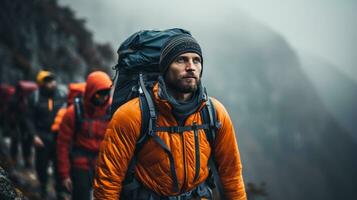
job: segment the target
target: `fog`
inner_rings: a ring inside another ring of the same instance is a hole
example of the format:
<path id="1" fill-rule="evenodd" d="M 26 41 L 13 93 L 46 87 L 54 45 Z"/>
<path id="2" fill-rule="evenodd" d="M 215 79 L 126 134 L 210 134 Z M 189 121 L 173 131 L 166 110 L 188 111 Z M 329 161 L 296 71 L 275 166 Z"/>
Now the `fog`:
<path id="1" fill-rule="evenodd" d="M 306 1 L 279 0 L 261 1 L 196 1 L 173 1 L 155 0 L 151 1 L 79 0 L 75 1 L 61 0 L 62 5 L 69 5 L 77 11 L 77 16 L 85 18 L 97 41 L 108 42 L 116 49 L 122 41 L 134 32 L 144 29 L 163 29 L 177 27 L 188 29 L 200 43 L 203 49 L 204 61 L 204 79 L 210 95 L 217 97 L 227 108 L 237 129 L 237 138 L 244 166 L 245 181 L 257 184 L 264 182 L 269 196 L 262 199 L 352 199 L 356 194 L 353 187 L 356 183 L 357 177 L 355 169 L 357 161 L 355 157 L 357 132 L 351 116 L 355 116 L 356 103 L 350 100 L 355 97 L 351 91 L 356 91 L 357 70 L 353 67 L 357 62 L 356 58 L 353 54 L 356 50 L 356 38 L 355 13 L 356 3 L 352 1 Z M 327 82 L 335 87 L 321 87 Z"/>
<path id="2" fill-rule="evenodd" d="M 330 0 L 316 0 L 312 1 L 304 0 L 270 0 L 262 2 L 257 0 L 251 1 L 236 1 L 237 7 L 248 14 L 274 29 L 280 34 L 287 38 L 290 44 L 296 49 L 304 51 L 321 58 L 332 64 L 342 72 L 357 81 L 357 70 L 356 65 L 357 61 L 357 57 L 355 56 L 357 40 L 357 25 L 356 16 L 357 2 L 353 0 L 340 1 Z"/>
<path id="3" fill-rule="evenodd" d="M 111 0 L 93 1 L 78 0 L 74 1 L 66 0 L 60 0 L 60 3 L 74 7 L 78 12 L 78 16 L 85 17 L 88 21 L 89 28 L 94 31 L 95 38 L 99 41 L 112 43 L 115 47 L 129 34 L 140 29 L 164 28 L 182 25 L 193 24 L 199 21 L 195 16 L 206 17 L 207 25 L 213 21 L 228 21 L 233 20 L 226 17 L 228 13 L 244 14 L 250 16 L 284 36 L 295 49 L 302 50 L 311 54 L 319 57 L 334 65 L 341 71 L 352 79 L 357 80 L 357 70 L 356 66 L 357 60 L 355 53 L 357 50 L 357 24 L 356 17 L 357 2 L 353 0 L 336 1 L 334 0 L 315 0 L 311 1 L 305 0 L 271 0 L 263 1 L 255 0 L 245 1 L 239 0 L 209 1 L 162 1 L 158 0 L 144 1 L 133 1 Z M 131 21 L 135 18 L 136 20 L 141 19 L 139 24 L 132 24 Z M 195 33 L 195 27 L 190 27 L 193 33 Z"/>

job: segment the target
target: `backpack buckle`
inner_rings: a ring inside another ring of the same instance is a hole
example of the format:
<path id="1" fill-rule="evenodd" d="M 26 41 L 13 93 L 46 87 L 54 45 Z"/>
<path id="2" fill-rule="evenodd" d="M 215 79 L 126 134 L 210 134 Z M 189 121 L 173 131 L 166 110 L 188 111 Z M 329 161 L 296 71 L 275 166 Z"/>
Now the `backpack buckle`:
<path id="1" fill-rule="evenodd" d="M 150 131 L 149 129 L 148 135 L 152 136 L 156 133 L 155 132 L 152 128 Z"/>
<path id="2" fill-rule="evenodd" d="M 143 94 L 143 89 L 142 91 L 141 85 L 138 89 L 139 94 Z"/>
<path id="3" fill-rule="evenodd" d="M 196 122 L 195 121 L 191 127 L 193 128 L 191 129 L 195 131 L 196 130 L 198 130 L 198 126 Z"/>
<path id="4" fill-rule="evenodd" d="M 220 121 L 217 120 L 214 124 L 214 128 L 218 129 L 221 128 L 222 125 Z"/>
<path id="5" fill-rule="evenodd" d="M 181 133 L 182 131 L 179 126 L 171 126 L 169 129 L 170 132 L 173 133 Z"/>

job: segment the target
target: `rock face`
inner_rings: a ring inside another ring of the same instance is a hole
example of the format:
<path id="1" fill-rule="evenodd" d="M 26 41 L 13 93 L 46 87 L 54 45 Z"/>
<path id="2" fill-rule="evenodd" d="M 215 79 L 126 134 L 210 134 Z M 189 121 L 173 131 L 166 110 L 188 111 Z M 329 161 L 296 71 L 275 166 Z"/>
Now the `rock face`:
<path id="1" fill-rule="evenodd" d="M 114 54 L 109 44 L 96 44 L 92 38 L 92 34 L 85 28 L 85 21 L 76 18 L 72 10 L 66 7 L 60 7 L 55 0 L 36 0 L 32 1 L 10 0 L 5 0 L 1 2 L 0 11 L 0 78 L 0 82 L 13 83 L 20 79 L 33 79 L 36 72 L 40 69 L 46 69 L 53 70 L 62 82 L 79 81 L 84 79 L 86 74 L 95 69 L 99 69 L 109 71 L 114 59 Z"/>
<path id="2" fill-rule="evenodd" d="M 7 172 L 0 166 L 0 189 L 0 199 L 4 200 L 8 200 L 15 199 L 24 200 L 26 199 L 23 195 L 12 183 L 8 176 Z"/>
<path id="3" fill-rule="evenodd" d="M 16 0 L 3 0 L 0 4 L 0 83 L 15 85 L 18 80 L 34 80 L 37 71 L 41 69 L 47 69 L 55 72 L 59 81 L 63 83 L 78 81 L 83 81 L 88 73 L 94 70 L 100 70 L 111 72 L 110 68 L 114 62 L 114 52 L 109 44 L 98 44 L 93 41 L 91 32 L 86 29 L 84 20 L 77 19 L 71 9 L 59 6 L 56 0 L 32 0 L 28 1 Z M 9 179 L 18 186 L 25 194 L 30 199 L 41 199 L 36 196 L 38 184 L 34 181 L 26 176 L 23 171 L 11 165 L 7 169 L 11 176 L 8 178 L 3 175 L 4 170 L 0 167 L 0 199 L 22 199 L 14 188 Z M 6 150 L 2 145 L 0 156 L 0 166 L 10 156 L 2 152 Z M 0 126 L 0 144 L 3 144 L 2 131 Z"/>

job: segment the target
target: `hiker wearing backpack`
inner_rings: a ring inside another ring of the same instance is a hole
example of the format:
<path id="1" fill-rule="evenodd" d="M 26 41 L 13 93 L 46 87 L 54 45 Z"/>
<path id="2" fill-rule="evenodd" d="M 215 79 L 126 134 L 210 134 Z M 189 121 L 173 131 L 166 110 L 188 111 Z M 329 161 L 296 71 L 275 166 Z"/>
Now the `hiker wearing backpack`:
<path id="1" fill-rule="evenodd" d="M 47 185 L 49 177 L 48 170 L 50 163 L 52 163 L 55 181 L 56 195 L 59 195 L 60 187 L 61 186 L 56 167 L 56 139 L 57 135 L 51 131 L 51 127 L 54 121 L 56 114 L 65 101 L 66 94 L 64 92 L 57 88 L 57 84 L 55 79 L 55 75 L 49 71 L 41 70 L 37 75 L 36 79 L 39 89 L 33 92 L 29 99 L 29 106 L 26 120 L 28 129 L 33 141 L 35 148 L 35 167 L 40 186 L 40 193 L 43 198 L 47 198 Z"/>
<path id="2" fill-rule="evenodd" d="M 75 98 L 73 104 L 69 106 L 64 116 L 59 129 L 59 135 L 57 143 L 58 167 L 62 183 L 71 194 L 73 200 L 85 200 L 90 199 L 94 174 L 94 170 L 99 149 L 99 145 L 104 137 L 105 130 L 109 121 L 109 109 L 111 104 L 110 93 L 112 82 L 108 75 L 103 72 L 96 71 L 88 75 L 83 99 Z"/>
<path id="3" fill-rule="evenodd" d="M 32 169 L 32 156 L 33 139 L 31 135 L 28 130 L 27 124 L 26 124 L 28 108 L 29 107 L 28 102 L 29 97 L 34 91 L 38 89 L 37 83 L 30 81 L 20 80 L 16 85 L 16 89 L 10 104 L 9 108 L 10 112 L 9 111 L 9 116 L 12 126 L 13 131 L 11 137 L 10 154 L 12 159 L 15 164 L 18 160 L 18 145 L 21 144 L 22 155 L 24 163 L 25 169 Z"/>
<path id="4" fill-rule="evenodd" d="M 242 174 L 242 167 L 232 122 L 225 108 L 218 100 L 208 97 L 204 88 L 201 83 L 203 67 L 203 59 L 200 46 L 194 38 L 187 32 L 181 29 L 171 29 L 160 33 L 152 32 L 140 32 L 124 42 L 118 51 L 119 57 L 118 68 L 120 81 L 120 73 L 127 75 L 133 73 L 133 67 L 149 65 L 134 65 L 144 60 L 148 60 L 151 56 L 146 56 L 142 59 L 137 58 L 149 51 L 153 59 L 151 64 L 155 64 L 155 53 L 152 47 L 159 43 L 164 37 L 169 36 L 162 47 L 158 67 L 161 74 L 152 89 L 145 81 L 145 68 L 141 67 L 138 74 L 138 97 L 130 100 L 116 110 L 108 126 L 105 137 L 100 150 L 95 184 L 94 197 L 98 199 L 168 200 L 175 199 L 213 199 L 211 188 L 216 187 L 220 192 L 220 199 L 247 199 Z M 126 60 L 133 61 L 131 70 L 125 71 L 124 68 L 128 69 L 127 63 L 131 63 Z M 134 45 L 126 45 L 130 42 Z M 136 60 L 130 60 L 130 56 Z"/>
<path id="5" fill-rule="evenodd" d="M 68 86 L 68 92 L 67 101 L 59 110 L 56 115 L 54 122 L 51 127 L 52 132 L 56 133 L 57 135 L 59 134 L 60 126 L 62 122 L 64 116 L 67 110 L 74 102 L 76 100 L 82 99 L 85 89 L 85 84 L 84 82 L 82 83 L 70 83 Z M 63 184 L 61 184 L 60 190 L 59 199 L 64 200 L 70 199 L 70 191 L 67 190 Z M 56 158 L 58 161 L 58 158 L 59 154 L 56 154 Z M 59 136 L 58 138 L 57 136 L 57 142 L 58 140 Z"/>

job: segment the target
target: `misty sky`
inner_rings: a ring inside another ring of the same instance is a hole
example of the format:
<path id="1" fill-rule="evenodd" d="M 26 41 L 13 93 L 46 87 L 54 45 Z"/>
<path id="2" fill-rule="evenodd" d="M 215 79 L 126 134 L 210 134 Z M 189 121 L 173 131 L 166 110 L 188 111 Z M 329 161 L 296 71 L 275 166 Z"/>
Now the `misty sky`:
<path id="1" fill-rule="evenodd" d="M 356 57 L 357 43 L 357 1 L 353 0 L 345 0 L 341 1 L 331 0 L 272 0 L 264 1 L 264 6 L 261 1 L 257 0 L 249 1 L 237 1 L 238 7 L 254 17 L 267 24 L 287 38 L 291 45 L 301 51 L 306 51 L 325 60 L 337 66 L 347 74 L 357 80 L 357 55 Z"/>
<path id="2" fill-rule="evenodd" d="M 315 61 L 305 67 L 313 68 L 317 66 L 324 69 L 314 71 L 309 78 L 314 79 L 318 76 L 330 84 L 321 84 L 334 87 L 322 87 L 328 94 L 326 99 L 332 99 L 338 111 L 343 110 L 342 122 L 345 118 L 354 119 L 348 108 L 355 106 L 354 102 L 341 100 L 355 100 L 354 96 L 345 95 L 356 88 L 354 83 L 349 87 L 340 87 L 347 77 L 343 76 L 332 83 L 327 75 L 335 75 L 330 67 L 335 67 L 345 74 L 357 81 L 357 70 L 354 66 L 357 62 L 356 51 L 357 37 L 356 15 L 357 1 L 353 0 L 334 1 L 330 0 L 252 0 L 248 1 L 238 0 L 144 0 L 58 0 L 65 5 L 69 5 L 77 11 L 76 16 L 87 19 L 87 26 L 94 34 L 95 40 L 102 42 L 109 42 L 115 50 L 129 36 L 135 32 L 145 29 L 164 29 L 178 27 L 188 29 L 201 44 L 205 58 L 205 67 L 215 66 L 235 68 L 233 77 L 238 78 L 240 69 L 242 76 L 249 74 L 245 71 L 253 70 L 254 75 L 246 79 L 242 77 L 233 84 L 239 95 L 233 92 L 225 96 L 226 102 L 231 102 L 232 108 L 234 119 L 247 129 L 240 132 L 242 152 L 247 168 L 247 180 L 261 181 L 266 176 L 272 189 L 272 194 L 284 196 L 284 194 L 300 194 L 300 184 L 311 178 L 311 185 L 318 185 L 312 193 L 322 189 L 331 182 L 325 181 L 318 163 L 313 168 L 310 162 L 300 162 L 301 156 L 296 156 L 293 152 L 287 159 L 299 161 L 286 168 L 306 166 L 308 171 L 299 170 L 301 174 L 312 172 L 313 178 L 300 176 L 301 182 L 288 181 L 281 190 L 281 180 L 290 180 L 293 174 L 290 170 L 283 171 L 276 164 L 274 156 L 287 154 L 284 141 L 293 141 L 315 141 L 313 148 L 321 148 L 321 155 L 328 154 L 330 147 L 321 141 L 326 141 L 326 133 L 318 131 L 314 135 L 311 130 L 320 130 L 318 122 L 315 127 L 314 117 L 308 116 L 289 121 L 293 124 L 299 122 L 309 125 L 305 120 L 311 120 L 311 129 L 307 125 L 288 133 L 284 131 L 277 137 L 272 137 L 268 133 L 276 134 L 285 126 L 273 128 L 276 120 L 276 124 L 284 123 L 282 119 L 272 116 L 265 104 L 259 101 L 282 91 L 281 87 L 289 86 L 299 96 L 295 99 L 305 99 L 306 103 L 300 105 L 294 101 L 295 95 L 282 96 L 281 100 L 292 105 L 290 112 L 285 112 L 280 116 L 305 116 L 300 113 L 310 113 L 309 106 L 313 106 L 313 116 L 317 116 L 323 122 L 334 110 L 327 112 L 320 107 L 320 102 L 314 95 L 313 85 L 304 79 L 304 59 L 297 60 L 296 55 L 309 54 Z M 269 95 L 264 84 L 264 78 L 270 75 L 275 78 L 297 77 L 297 79 L 285 79 L 278 81 Z M 217 80 L 213 85 L 221 91 L 226 82 Z M 258 59 L 254 62 L 249 63 L 244 60 L 246 54 L 253 55 L 248 61 L 255 61 L 255 54 Z M 289 73 L 276 76 L 279 67 Z M 352 122 L 350 134 L 355 133 L 356 123 Z M 218 68 L 213 75 L 223 79 L 227 74 L 221 77 Z M 253 98 L 260 95 L 268 95 L 263 98 Z M 276 108 L 283 108 L 284 104 L 279 104 Z M 311 159 L 315 162 L 319 163 L 321 159 Z M 247 102 L 258 106 L 249 107 Z M 268 73 L 258 77 L 260 72 Z M 301 148 L 303 153 L 309 148 Z M 257 110 L 262 104 L 261 113 Z M 333 131 L 331 133 L 336 135 L 341 134 Z M 307 159 L 311 154 L 307 150 Z M 345 108 L 343 102 L 349 103 Z M 272 152 L 273 157 L 266 156 Z M 264 123 L 268 127 L 265 132 Z M 210 74 L 208 69 L 205 77 Z M 275 59 L 269 63 L 269 58 Z M 319 95 L 322 100 L 324 95 Z"/>
<path id="3" fill-rule="evenodd" d="M 350 77 L 357 81 L 357 56 L 355 56 L 357 51 L 357 16 L 356 12 L 357 8 L 357 1 L 353 0 L 345 0 L 341 1 L 333 0 L 267 0 L 263 1 L 259 0 L 253 0 L 247 1 L 239 0 L 211 1 L 207 0 L 187 1 L 183 0 L 179 1 L 169 1 L 155 0 L 143 1 L 103 0 L 99 1 L 93 0 L 60 0 L 60 4 L 69 5 L 77 11 L 76 15 L 82 18 L 86 18 L 88 27 L 93 31 L 96 40 L 102 42 L 111 42 L 116 49 L 118 41 L 122 41 L 131 33 L 123 32 L 122 28 L 135 32 L 139 30 L 130 30 L 138 27 L 130 26 L 130 17 L 135 18 L 142 18 L 144 24 L 146 15 L 155 15 L 158 20 L 165 18 L 170 20 L 170 15 L 180 16 L 189 21 L 194 21 L 195 12 L 207 12 L 207 20 L 215 20 L 215 18 L 224 18 L 224 12 L 234 12 L 250 16 L 283 35 L 292 46 L 299 51 L 303 51 L 325 60 L 335 66 Z M 169 27 L 163 27 L 153 26 L 154 22 L 147 22 L 148 26 L 142 25 L 142 29 L 157 28 L 170 28 L 179 25 L 174 19 L 172 24 L 166 23 Z M 121 17 L 123 12 L 127 18 L 127 24 L 115 24 L 117 18 Z M 185 12 L 185 7 L 196 7 Z"/>

